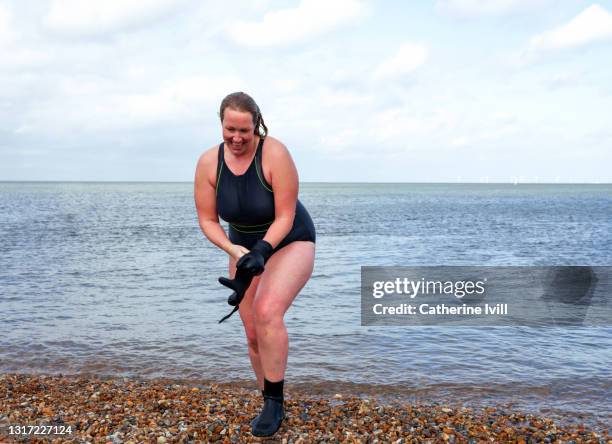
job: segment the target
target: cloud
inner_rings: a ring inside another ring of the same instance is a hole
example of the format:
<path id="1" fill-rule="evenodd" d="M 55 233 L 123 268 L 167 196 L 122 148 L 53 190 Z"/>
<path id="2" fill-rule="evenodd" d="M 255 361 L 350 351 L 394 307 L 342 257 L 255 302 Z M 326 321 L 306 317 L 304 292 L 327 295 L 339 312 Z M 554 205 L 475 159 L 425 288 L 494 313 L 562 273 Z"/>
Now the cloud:
<path id="1" fill-rule="evenodd" d="M 332 30 L 347 23 L 353 22 L 365 15 L 365 6 L 357 0 L 336 0 L 332 1 L 318 0 L 302 0 L 296 8 L 280 10 L 266 13 L 261 21 L 255 22 L 238 21 L 232 23 L 227 30 L 231 39 L 236 43 L 243 46 L 254 47 L 282 46 L 292 44 L 306 40 L 312 37 Z"/>
<path id="2" fill-rule="evenodd" d="M 75 136 L 90 133 L 100 133 L 118 131 L 135 131 L 167 125 L 199 125 L 218 105 L 226 92 L 237 86 L 244 86 L 246 82 L 232 74 L 220 76 L 203 75 L 178 77 L 146 88 L 137 88 L 133 82 L 125 83 L 120 79 L 112 79 L 97 75 L 66 75 L 47 83 L 55 85 L 54 93 L 42 99 L 25 96 L 21 97 L 21 109 L 15 119 L 16 123 L 2 122 L 5 128 L 12 126 L 26 128 L 46 137 L 70 134 Z"/>
<path id="3" fill-rule="evenodd" d="M 0 3 L 0 67 L 4 74 L 11 71 L 18 71 L 24 68 L 37 67 L 48 62 L 52 59 L 52 54 L 48 51 L 44 51 L 37 48 L 33 49 L 27 47 L 23 45 L 24 35 L 28 33 L 19 27 L 15 20 L 17 14 L 4 3 Z M 0 92 L 0 96 L 10 95 L 16 93 L 8 88 L 4 88 Z M 0 80 L 4 81 L 7 79 L 3 78 Z"/>
<path id="4" fill-rule="evenodd" d="M 436 8 L 442 12 L 460 18 L 474 18 L 486 16 L 502 16 L 519 13 L 525 13 L 541 7 L 552 2 L 549 0 L 439 0 L 436 4 Z"/>
<path id="5" fill-rule="evenodd" d="M 1 3 L 0 4 L 0 48 L 5 45 L 9 43 L 13 40 L 13 33 L 11 29 L 11 13 L 7 6 Z"/>
<path id="6" fill-rule="evenodd" d="M 612 40 L 612 15 L 608 11 L 597 4 L 593 4 L 567 23 L 547 32 L 537 35 L 531 39 L 530 46 L 530 50 L 537 51 L 568 49 L 585 46 L 593 43 L 608 40 Z"/>
<path id="7" fill-rule="evenodd" d="M 92 2 L 79 0 L 53 0 L 44 21 L 45 27 L 61 34 L 87 36 L 95 36 L 145 24 L 166 14 L 178 4 L 178 0 L 109 0 Z"/>
<path id="8" fill-rule="evenodd" d="M 553 91 L 565 88 L 583 85 L 587 82 L 588 77 L 585 72 L 571 71 L 572 72 L 563 71 L 559 72 L 555 72 L 551 73 L 544 78 L 543 78 L 541 83 L 543 87 L 550 91 Z"/>
<path id="9" fill-rule="evenodd" d="M 488 129 L 482 125 L 478 128 L 471 130 L 466 134 L 461 134 L 451 139 L 449 145 L 458 148 L 466 146 L 473 146 L 478 145 L 491 146 L 491 142 L 493 142 L 507 138 L 515 135 L 519 132 L 520 128 L 517 124 L 507 124 Z"/>
<path id="10" fill-rule="evenodd" d="M 455 128 L 462 117 L 449 110 L 439 109 L 432 111 L 410 110 L 403 106 L 391 107 L 383 107 L 370 102 L 366 104 L 336 107 L 335 111 L 321 110 L 326 112 L 320 115 L 331 117 L 321 120 L 321 125 L 316 126 L 314 121 L 308 122 L 308 129 L 316 128 L 317 139 L 310 149 L 338 158 L 364 159 L 384 155 L 394 159 L 406 151 L 418 150 L 430 145 L 441 146 L 455 134 Z M 343 119 L 334 121 L 333 125 L 329 125 L 334 113 L 344 115 Z M 318 102 L 319 96 L 312 99 Z"/>
<path id="11" fill-rule="evenodd" d="M 0 58 L 0 67 L 7 70 L 18 70 L 24 68 L 34 68 L 45 64 L 53 60 L 53 56 L 48 52 L 31 50 L 29 49 L 13 48 Z"/>
<path id="12" fill-rule="evenodd" d="M 412 44 L 408 43 L 401 46 L 395 55 L 385 60 L 379 65 L 375 71 L 374 76 L 375 80 L 382 80 L 402 76 L 413 72 L 425 63 L 428 55 L 428 50 L 423 44 Z"/>
<path id="13" fill-rule="evenodd" d="M 90 128 L 96 130 L 105 130 L 111 128 L 124 128 L 148 126 L 168 122 L 184 122 L 202 119 L 202 110 L 214 107 L 221 101 L 224 93 L 237 85 L 244 85 L 243 81 L 235 76 L 229 75 L 221 77 L 204 76 L 196 76 L 179 78 L 166 82 L 156 90 L 140 94 L 123 92 L 106 97 L 103 91 L 97 92 L 91 96 L 95 97 L 97 105 L 92 108 L 92 115 L 86 116 L 74 116 L 77 124 L 85 124 Z M 86 102 L 92 102 L 85 97 Z"/>

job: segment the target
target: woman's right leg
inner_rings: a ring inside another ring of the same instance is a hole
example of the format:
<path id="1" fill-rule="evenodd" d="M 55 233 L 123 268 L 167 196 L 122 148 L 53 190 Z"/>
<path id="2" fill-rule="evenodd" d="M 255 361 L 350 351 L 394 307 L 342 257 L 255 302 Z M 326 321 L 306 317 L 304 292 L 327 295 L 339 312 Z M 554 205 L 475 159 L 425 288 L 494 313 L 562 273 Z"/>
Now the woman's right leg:
<path id="1" fill-rule="evenodd" d="M 260 277 L 256 275 L 253 280 L 239 306 L 239 313 L 243 323 L 247 340 L 249 358 L 256 376 L 259 389 L 263 391 L 264 385 L 264 375 L 258 348 L 257 336 L 252 306 L 255 294 L 259 283 Z M 235 260 L 231 257 L 229 267 L 231 277 L 235 276 Z"/>

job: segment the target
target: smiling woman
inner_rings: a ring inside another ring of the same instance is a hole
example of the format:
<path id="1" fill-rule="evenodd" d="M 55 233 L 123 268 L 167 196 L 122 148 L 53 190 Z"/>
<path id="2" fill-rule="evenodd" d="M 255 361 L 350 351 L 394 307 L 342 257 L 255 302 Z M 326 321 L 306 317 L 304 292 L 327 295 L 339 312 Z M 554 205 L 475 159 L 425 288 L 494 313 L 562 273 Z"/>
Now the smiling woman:
<path id="1" fill-rule="evenodd" d="M 246 94 L 240 92 L 231 94 L 225 97 L 221 104 L 219 114 L 223 129 L 223 135 L 224 143 L 232 149 L 236 147 L 245 147 L 256 135 L 264 139 L 267 135 L 268 131 L 258 106 L 252 98 Z"/>
<path id="2" fill-rule="evenodd" d="M 220 109 L 223 143 L 208 150 L 200 157 L 196 170 L 194 192 L 200 227 L 208 239 L 229 255 L 229 271 L 231 279 L 221 278 L 220 282 L 235 291 L 227 302 L 239 308 L 247 339 L 249 356 L 264 398 L 263 411 L 252 421 L 252 433 L 256 436 L 271 436 L 279 429 L 284 417 L 284 405 L 283 390 L 288 351 L 288 337 L 283 318 L 285 313 L 312 274 L 315 249 L 315 229 L 309 214 L 297 198 L 298 190 L 298 177 L 296 168 L 286 147 L 279 141 L 267 135 L 268 131 L 258 106 L 252 98 L 243 92 L 229 94 L 222 102 Z M 225 232 L 219 222 L 219 216 L 229 223 L 229 237 Z"/>

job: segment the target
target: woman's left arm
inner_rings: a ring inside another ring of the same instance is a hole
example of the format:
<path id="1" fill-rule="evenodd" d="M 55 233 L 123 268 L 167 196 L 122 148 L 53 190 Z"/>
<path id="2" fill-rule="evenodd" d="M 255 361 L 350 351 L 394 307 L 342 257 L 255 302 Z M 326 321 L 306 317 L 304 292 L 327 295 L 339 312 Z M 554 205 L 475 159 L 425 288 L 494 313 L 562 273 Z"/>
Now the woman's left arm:
<path id="1" fill-rule="evenodd" d="M 297 170 L 288 150 L 282 143 L 276 140 L 271 140 L 270 146 L 266 153 L 270 154 L 265 158 L 270 166 L 270 183 L 274 191 L 275 219 L 265 235 L 264 240 L 271 244 L 275 248 L 286 236 L 290 231 L 293 225 L 297 200 L 299 183 Z"/>

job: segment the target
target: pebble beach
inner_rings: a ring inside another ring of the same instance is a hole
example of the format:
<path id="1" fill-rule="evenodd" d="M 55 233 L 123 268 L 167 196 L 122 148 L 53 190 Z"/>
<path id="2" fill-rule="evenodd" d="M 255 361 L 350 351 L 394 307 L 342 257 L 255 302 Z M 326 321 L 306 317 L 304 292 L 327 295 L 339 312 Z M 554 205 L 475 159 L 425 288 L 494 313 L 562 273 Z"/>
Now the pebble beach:
<path id="1" fill-rule="evenodd" d="M 76 375 L 52 375 L 5 374 L 0 376 L 0 443 L 106 443 L 111 444 L 162 443 L 233 443 L 256 442 L 303 443 L 323 442 L 338 443 L 584 443 L 612 444 L 608 430 L 593 430 L 581 424 L 562 425 L 551 419 L 494 407 L 474 409 L 441 404 L 390 404 L 348 393 L 338 393 L 328 397 L 314 397 L 288 389 L 285 402 L 286 418 L 280 430 L 271 438 L 255 438 L 250 433 L 250 421 L 260 412 L 261 394 L 256 390 L 224 384 L 195 384 L 165 379 L 145 380 L 141 379 Z"/>

